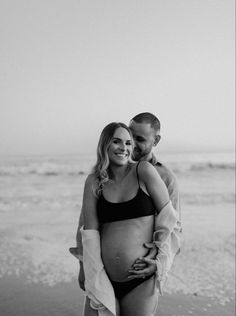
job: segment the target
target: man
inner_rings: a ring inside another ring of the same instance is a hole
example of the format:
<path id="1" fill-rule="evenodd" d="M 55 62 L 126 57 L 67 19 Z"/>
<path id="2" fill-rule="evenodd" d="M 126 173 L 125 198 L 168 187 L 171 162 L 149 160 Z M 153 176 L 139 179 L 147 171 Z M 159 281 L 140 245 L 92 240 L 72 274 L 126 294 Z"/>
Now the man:
<path id="1" fill-rule="evenodd" d="M 157 249 L 155 243 L 148 244 L 144 244 L 144 246 L 150 249 L 148 255 L 140 260 L 141 259 L 136 260 L 133 266 L 134 269 L 129 271 L 136 277 L 144 277 L 153 273 L 158 269 L 162 270 L 162 275 L 165 279 L 172 265 L 174 257 L 179 251 L 180 243 L 180 239 L 182 231 L 181 226 L 179 192 L 175 176 L 170 170 L 158 161 L 153 153 L 153 148 L 157 146 L 161 138 L 160 133 L 160 122 L 157 117 L 150 113 L 146 112 L 137 115 L 131 119 L 129 126 L 132 132 L 135 144 L 133 154 L 133 159 L 137 161 L 142 160 L 148 161 L 155 167 L 166 186 L 173 206 L 176 211 L 177 219 L 177 224 L 169 240 L 166 245 L 166 253 L 162 255 L 159 255 L 160 261 L 157 255 Z M 158 234 L 157 230 L 154 234 L 154 242 L 155 240 L 155 233 Z M 155 227 L 158 227 L 157 221 Z"/>
<path id="2" fill-rule="evenodd" d="M 174 257 L 179 250 L 179 242 L 181 234 L 180 214 L 179 197 L 178 189 L 175 177 L 171 171 L 157 160 L 152 151 L 154 147 L 158 144 L 161 138 L 160 133 L 160 123 L 156 116 L 148 112 L 144 112 L 137 115 L 131 119 L 129 126 L 132 132 L 135 146 L 134 145 L 133 159 L 137 161 L 142 160 L 148 161 L 154 165 L 167 187 L 172 204 L 176 212 L 178 221 L 176 226 L 169 239 L 165 241 L 164 253 L 158 253 L 157 240 L 160 233 L 158 230 L 158 221 L 155 221 L 155 225 L 153 237 L 153 243 L 143 245 L 150 251 L 147 256 L 142 258 L 138 258 L 130 271 L 132 278 L 139 278 L 147 276 L 157 272 L 159 276 L 160 284 L 159 289 L 162 293 L 162 285 L 166 278 L 168 272 L 172 265 Z M 82 246 L 80 230 L 83 224 L 82 210 L 76 237 L 77 244 L 77 248 L 70 248 L 71 253 L 77 257 L 80 261 L 80 265 L 79 282 L 80 286 L 84 291 L 84 275 L 82 259 Z"/>

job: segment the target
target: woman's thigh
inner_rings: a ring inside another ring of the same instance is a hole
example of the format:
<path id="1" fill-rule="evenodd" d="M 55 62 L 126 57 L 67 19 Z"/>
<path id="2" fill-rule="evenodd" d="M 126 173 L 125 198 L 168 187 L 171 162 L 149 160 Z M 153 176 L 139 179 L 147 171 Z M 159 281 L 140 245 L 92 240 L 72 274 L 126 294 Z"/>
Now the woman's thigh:
<path id="1" fill-rule="evenodd" d="M 155 315 L 158 303 L 158 293 L 157 289 L 155 285 L 155 279 L 156 278 L 152 277 L 135 288 L 120 300 L 120 308 L 122 316 L 151 316 Z"/>

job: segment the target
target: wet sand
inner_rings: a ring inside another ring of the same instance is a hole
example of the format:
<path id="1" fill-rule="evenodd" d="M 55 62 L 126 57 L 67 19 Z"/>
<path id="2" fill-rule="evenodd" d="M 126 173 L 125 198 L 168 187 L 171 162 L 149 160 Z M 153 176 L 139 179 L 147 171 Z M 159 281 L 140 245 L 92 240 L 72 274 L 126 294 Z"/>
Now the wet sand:
<path id="1" fill-rule="evenodd" d="M 3 173 L 0 179 L 0 316 L 55 316 L 82 316 L 84 298 L 83 293 L 78 287 L 77 278 L 79 266 L 77 261 L 69 252 L 69 247 L 75 246 L 75 236 L 81 203 L 85 174 L 77 176 L 68 174 L 48 175 L 31 173 L 26 175 L 13 172 L 13 174 Z M 225 169 L 221 168 L 216 169 L 210 168 L 178 173 L 178 180 L 181 191 L 182 203 L 182 211 L 183 235 L 180 255 L 176 259 L 170 273 L 163 297 L 159 301 L 158 316 L 184 316 L 188 315 L 201 316 L 230 316 L 235 315 L 235 199 L 234 191 L 235 185 L 235 170 L 230 168 Z"/>
<path id="2" fill-rule="evenodd" d="M 83 316 L 83 302 L 84 298 L 83 293 L 79 288 L 76 279 L 69 283 L 59 283 L 52 287 L 45 285 L 28 283 L 22 276 L 19 278 L 11 276 L 6 276 L 1 279 L 0 286 L 0 315 L 3 316 Z M 167 294 L 159 298 L 159 307 L 156 316 L 218 316 L 233 316 L 235 309 L 234 302 L 231 301 L 223 305 L 216 301 L 203 296 L 188 295 L 180 294 Z"/>

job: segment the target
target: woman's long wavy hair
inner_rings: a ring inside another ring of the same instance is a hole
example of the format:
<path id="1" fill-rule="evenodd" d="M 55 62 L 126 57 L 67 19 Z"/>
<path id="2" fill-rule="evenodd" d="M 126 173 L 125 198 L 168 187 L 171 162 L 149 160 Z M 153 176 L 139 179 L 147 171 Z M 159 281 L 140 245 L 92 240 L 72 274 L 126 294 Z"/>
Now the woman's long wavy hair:
<path id="1" fill-rule="evenodd" d="M 99 196 L 102 190 L 104 185 L 109 179 L 108 169 L 110 161 L 109 162 L 108 150 L 115 132 L 119 127 L 126 129 L 130 135 L 133 145 L 133 141 L 132 134 L 129 128 L 126 124 L 119 122 L 113 122 L 104 127 L 102 133 L 101 133 L 97 148 L 97 160 L 95 165 L 92 170 L 92 172 L 95 176 L 97 181 L 96 180 L 96 185 L 94 188 L 94 192 L 96 196 Z"/>

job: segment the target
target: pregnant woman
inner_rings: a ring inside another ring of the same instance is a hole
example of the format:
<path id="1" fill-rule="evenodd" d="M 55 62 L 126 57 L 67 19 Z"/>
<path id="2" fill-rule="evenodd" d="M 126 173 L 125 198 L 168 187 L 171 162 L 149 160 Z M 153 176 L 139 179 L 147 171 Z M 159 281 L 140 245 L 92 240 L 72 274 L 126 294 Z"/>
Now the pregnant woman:
<path id="1" fill-rule="evenodd" d="M 130 316 L 149 316 L 154 315 L 157 306 L 158 298 L 156 283 L 157 265 L 153 273 L 139 278 L 133 269 L 133 265 L 137 258 L 141 258 L 147 254 L 147 249 L 142 245 L 153 241 L 154 216 L 160 214 L 161 227 L 165 232 L 165 221 L 174 226 L 176 219 L 175 211 L 170 207 L 168 192 L 157 171 L 151 164 L 145 161 L 133 162 L 131 158 L 133 147 L 132 135 L 128 127 L 122 123 L 111 123 L 103 129 L 97 148 L 97 162 L 92 172 L 87 178 L 85 184 L 82 209 L 84 220 L 84 226 L 82 231 L 85 278 L 85 287 L 87 295 L 84 312 L 84 316 L 93 316 L 102 315 L 103 310 L 109 312 L 113 315 Z"/>

